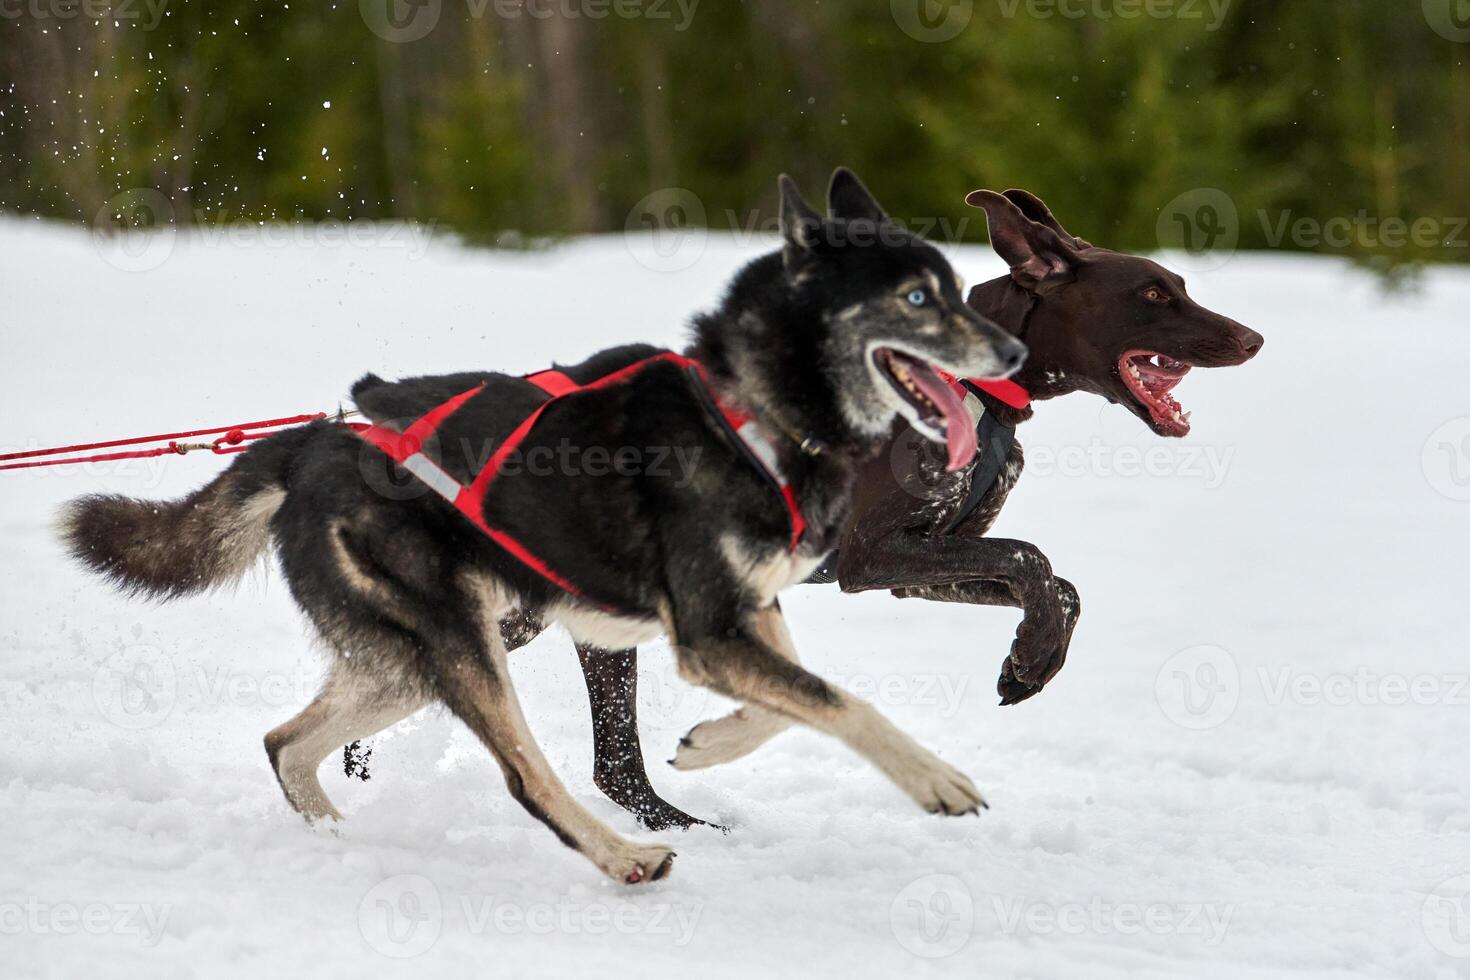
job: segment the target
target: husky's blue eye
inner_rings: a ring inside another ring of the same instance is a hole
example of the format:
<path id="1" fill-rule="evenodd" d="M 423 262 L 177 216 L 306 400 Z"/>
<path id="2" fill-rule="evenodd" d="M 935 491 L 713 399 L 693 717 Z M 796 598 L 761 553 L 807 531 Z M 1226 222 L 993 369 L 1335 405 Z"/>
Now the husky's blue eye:
<path id="1" fill-rule="evenodd" d="M 908 301 L 915 306 L 924 306 L 928 300 L 928 295 L 926 291 L 922 289 L 913 289 L 906 297 Z"/>

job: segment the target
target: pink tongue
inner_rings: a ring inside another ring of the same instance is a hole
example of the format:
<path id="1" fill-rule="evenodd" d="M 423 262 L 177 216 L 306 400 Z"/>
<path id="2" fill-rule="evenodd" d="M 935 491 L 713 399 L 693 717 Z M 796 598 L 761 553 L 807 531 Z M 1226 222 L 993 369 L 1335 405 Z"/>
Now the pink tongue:
<path id="1" fill-rule="evenodd" d="M 947 383 L 936 375 L 929 367 L 911 362 L 907 364 L 912 378 L 924 395 L 938 407 L 946 421 L 946 433 L 949 458 L 948 470 L 952 472 L 963 468 L 972 461 L 978 450 L 975 428 L 959 394 Z"/>

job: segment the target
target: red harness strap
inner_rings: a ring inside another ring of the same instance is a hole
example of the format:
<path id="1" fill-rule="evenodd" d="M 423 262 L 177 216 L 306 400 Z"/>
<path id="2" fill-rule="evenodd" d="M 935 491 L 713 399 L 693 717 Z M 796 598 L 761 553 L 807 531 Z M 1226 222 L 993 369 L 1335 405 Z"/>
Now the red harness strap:
<path id="1" fill-rule="evenodd" d="M 524 377 L 550 396 L 514 429 L 467 486 L 461 483 L 421 451 L 423 445 L 448 418 L 485 387 L 483 383 L 435 407 L 401 433 L 379 424 L 354 429 L 357 433 L 442 496 L 490 539 L 538 574 L 570 593 L 581 595 L 582 591 L 504 529 L 494 527 L 484 519 L 484 500 L 509 457 L 527 437 L 543 412 L 556 401 L 575 393 L 603 388 L 625 381 L 649 366 L 663 362 L 690 369 L 703 383 L 703 369 L 696 361 L 673 352 L 651 356 L 584 385 L 556 370 L 545 370 Z M 744 443 L 780 492 L 792 526 L 790 547 L 794 552 L 806 527 L 794 490 L 779 470 L 776 451 L 750 416 L 715 402 L 732 433 Z"/>
<path id="2" fill-rule="evenodd" d="M 1019 384 L 1008 379 L 973 379 L 968 379 L 971 384 L 1009 406 L 1016 409 L 1026 409 L 1032 402 L 1029 393 Z M 966 392 L 959 378 L 941 370 L 937 373 L 963 398 Z"/>

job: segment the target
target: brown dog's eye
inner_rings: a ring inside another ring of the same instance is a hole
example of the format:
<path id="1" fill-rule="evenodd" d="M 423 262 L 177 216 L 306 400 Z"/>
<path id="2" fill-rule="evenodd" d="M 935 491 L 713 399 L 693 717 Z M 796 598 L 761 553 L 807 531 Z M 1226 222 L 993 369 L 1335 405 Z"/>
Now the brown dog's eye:
<path id="1" fill-rule="evenodd" d="M 1142 291 L 1142 296 L 1146 301 L 1157 304 L 1166 304 L 1170 302 L 1171 298 L 1164 290 L 1157 286 L 1151 286 Z"/>

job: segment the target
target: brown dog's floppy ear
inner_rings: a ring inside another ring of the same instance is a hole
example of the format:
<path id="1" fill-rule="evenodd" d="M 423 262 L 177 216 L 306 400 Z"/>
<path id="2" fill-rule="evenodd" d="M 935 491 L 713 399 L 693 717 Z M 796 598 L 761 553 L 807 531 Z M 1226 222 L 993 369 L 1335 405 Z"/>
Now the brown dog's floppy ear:
<path id="1" fill-rule="evenodd" d="M 779 223 L 783 238 L 783 262 L 788 272 L 798 268 L 809 258 L 811 249 L 817 243 L 824 218 L 805 201 L 795 183 L 787 174 L 781 174 L 778 183 L 780 196 L 779 211 Z"/>
<path id="2" fill-rule="evenodd" d="M 1075 248 L 1050 228 L 1029 219 L 1006 197 L 989 190 L 976 190 L 967 195 L 966 203 L 986 210 L 991 246 L 1010 266 L 1012 278 L 1020 285 L 1030 291 L 1041 294 L 1074 279 Z"/>
<path id="3" fill-rule="evenodd" d="M 1012 202 L 1028 219 L 1051 228 L 1065 241 L 1073 243 L 1074 247 L 1079 250 L 1092 248 L 1091 243 L 1072 235 L 1063 227 L 1043 201 L 1029 192 L 1022 189 L 1008 189 L 1002 195 Z"/>
<path id="4" fill-rule="evenodd" d="M 887 220 L 886 212 L 852 171 L 845 167 L 840 167 L 833 172 L 829 190 L 829 212 L 833 218 L 879 222 Z"/>

